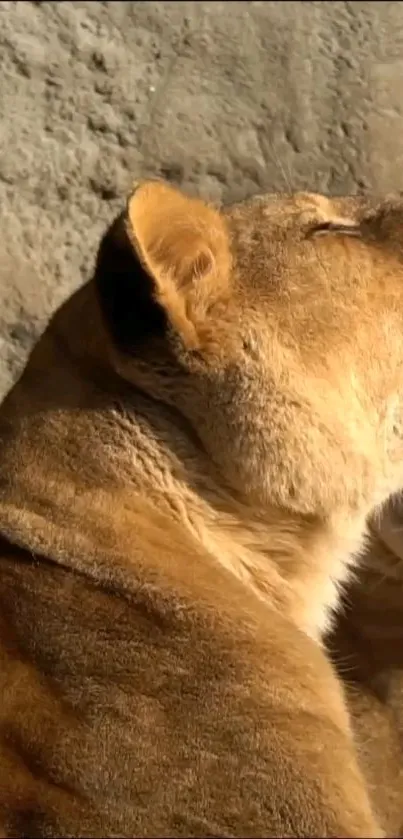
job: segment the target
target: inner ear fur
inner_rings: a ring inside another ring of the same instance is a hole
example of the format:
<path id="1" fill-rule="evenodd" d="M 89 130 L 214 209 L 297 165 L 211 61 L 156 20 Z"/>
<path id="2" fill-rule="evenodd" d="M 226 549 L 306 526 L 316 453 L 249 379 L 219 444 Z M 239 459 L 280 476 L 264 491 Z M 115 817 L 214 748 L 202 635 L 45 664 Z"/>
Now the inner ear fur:
<path id="1" fill-rule="evenodd" d="M 227 232 L 224 220 L 216 209 L 197 198 L 191 198 L 167 183 L 156 181 L 149 181 L 137 186 L 129 200 L 127 209 L 128 223 L 128 232 L 136 249 L 150 272 L 155 279 L 157 286 L 162 286 L 168 274 L 178 290 L 188 291 L 188 284 L 214 273 L 219 283 L 226 284 L 228 277 L 230 258 Z"/>

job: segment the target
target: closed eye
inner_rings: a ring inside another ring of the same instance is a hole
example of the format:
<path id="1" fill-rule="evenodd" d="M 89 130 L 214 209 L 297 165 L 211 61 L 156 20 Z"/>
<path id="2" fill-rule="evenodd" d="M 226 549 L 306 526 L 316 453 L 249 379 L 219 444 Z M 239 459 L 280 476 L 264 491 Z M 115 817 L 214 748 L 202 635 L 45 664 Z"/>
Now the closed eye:
<path id="1" fill-rule="evenodd" d="M 316 224 L 310 227 L 310 228 L 307 232 L 307 237 L 330 234 L 348 236 L 359 238 L 361 237 L 361 230 L 358 225 L 333 222 L 323 222 L 325 223 Z"/>

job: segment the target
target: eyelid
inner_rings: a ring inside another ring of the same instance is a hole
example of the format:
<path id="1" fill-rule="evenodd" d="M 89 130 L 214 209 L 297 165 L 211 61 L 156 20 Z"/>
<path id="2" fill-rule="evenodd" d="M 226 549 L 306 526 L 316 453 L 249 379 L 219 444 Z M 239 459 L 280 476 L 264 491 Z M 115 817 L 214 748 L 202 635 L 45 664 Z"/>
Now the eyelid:
<path id="1" fill-rule="evenodd" d="M 323 222 L 312 226 L 308 231 L 307 235 L 308 237 L 324 235 L 330 233 L 344 235 L 359 238 L 361 237 L 361 231 L 359 226 L 352 224 L 351 225 L 334 222 Z"/>

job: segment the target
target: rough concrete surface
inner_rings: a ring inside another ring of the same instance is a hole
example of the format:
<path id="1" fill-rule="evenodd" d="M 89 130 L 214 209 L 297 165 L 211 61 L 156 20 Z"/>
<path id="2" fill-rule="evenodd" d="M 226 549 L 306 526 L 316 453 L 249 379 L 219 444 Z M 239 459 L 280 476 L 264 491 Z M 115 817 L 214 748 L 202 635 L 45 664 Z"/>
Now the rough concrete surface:
<path id="1" fill-rule="evenodd" d="M 0 1 L 0 397 L 18 373 L 33 340 L 51 311 L 90 271 L 98 238 L 134 177 L 159 174 L 214 199 L 238 198 L 263 189 L 315 188 L 329 192 L 403 188 L 403 2 L 210 2 L 68 2 L 10 2 Z"/>

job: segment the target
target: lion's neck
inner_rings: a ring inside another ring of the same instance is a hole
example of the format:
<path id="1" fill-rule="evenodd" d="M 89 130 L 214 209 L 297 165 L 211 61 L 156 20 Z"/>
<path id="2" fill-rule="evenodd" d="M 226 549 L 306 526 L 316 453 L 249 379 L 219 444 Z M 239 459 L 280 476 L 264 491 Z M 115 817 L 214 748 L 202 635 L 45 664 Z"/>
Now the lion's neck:
<path id="1" fill-rule="evenodd" d="M 172 410 L 136 392 L 134 409 L 131 397 L 116 404 L 99 417 L 99 439 L 105 439 L 105 445 L 99 457 L 124 490 L 126 497 L 132 495 L 134 508 L 137 498 L 147 498 L 154 508 L 161 511 L 203 549 L 271 608 L 276 608 L 285 613 L 306 633 L 317 639 L 331 626 L 332 617 L 339 604 L 340 588 L 347 580 L 361 545 L 366 517 L 341 515 L 325 522 L 314 517 L 300 517 L 275 508 L 258 510 L 237 496 L 225 486 L 197 438 Z"/>
<path id="2" fill-rule="evenodd" d="M 21 504 L 31 504 L 54 512 L 56 506 L 71 518 L 71 531 L 80 526 L 75 519 L 81 496 L 95 509 L 96 496 L 110 494 L 112 508 L 121 497 L 129 514 L 145 499 L 150 509 L 161 512 L 198 545 L 270 606 L 286 612 L 308 634 L 316 637 L 327 628 L 332 610 L 337 607 L 339 586 L 347 578 L 351 555 L 359 549 L 364 519 L 343 517 L 326 522 L 287 514 L 275 509 L 257 510 L 238 498 L 224 485 L 196 437 L 174 411 L 140 392 L 99 390 L 87 377 L 88 370 L 67 355 L 58 335 L 53 332 L 41 341 L 26 374 L 11 394 L 3 411 L 3 420 L 8 411 L 12 433 L 8 442 L 6 433 L 2 451 L 3 466 L 16 483 L 16 496 Z M 38 405 L 38 412 L 28 411 L 33 403 Z M 46 370 L 46 377 L 41 376 L 41 367 Z"/>
<path id="3" fill-rule="evenodd" d="M 362 548 L 364 520 L 342 518 L 327 522 L 312 522 L 287 516 L 276 510 L 259 515 L 253 515 L 236 505 L 227 507 L 218 514 L 214 505 L 207 506 L 197 499 L 189 504 L 186 512 L 187 524 L 205 548 L 223 565 L 236 576 L 262 600 L 288 614 L 301 629 L 316 639 L 331 628 L 333 617 L 338 608 L 341 588 L 347 580 Z"/>

